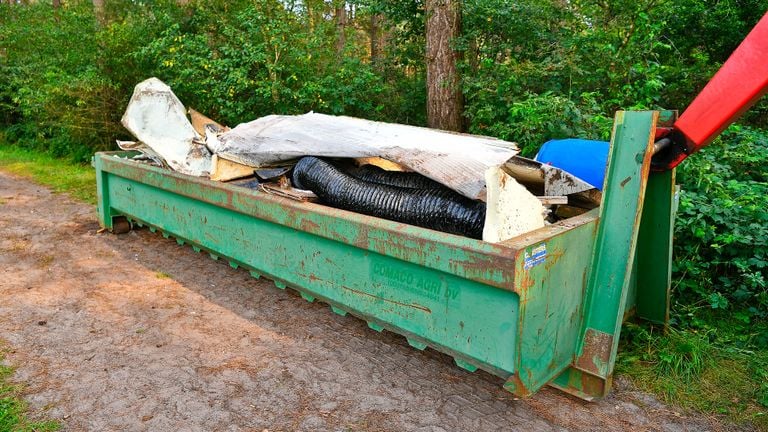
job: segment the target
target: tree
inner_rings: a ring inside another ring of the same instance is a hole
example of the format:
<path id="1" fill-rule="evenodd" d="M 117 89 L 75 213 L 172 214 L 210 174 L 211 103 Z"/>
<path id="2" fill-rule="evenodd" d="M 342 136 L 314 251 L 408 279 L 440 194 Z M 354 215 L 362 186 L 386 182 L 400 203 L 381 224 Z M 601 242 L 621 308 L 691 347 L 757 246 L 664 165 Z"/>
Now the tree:
<path id="1" fill-rule="evenodd" d="M 464 130 L 463 111 L 463 100 L 457 67 L 458 53 L 453 46 L 453 42 L 460 35 L 461 25 L 461 19 L 460 8 L 458 0 L 426 0 L 426 55 L 427 77 L 427 119 L 429 127 L 453 131 L 460 131 Z"/>
<path id="2" fill-rule="evenodd" d="M 100 26 L 104 25 L 106 20 L 105 11 L 105 7 L 104 0 L 92 0 L 93 7 L 94 9 L 94 13 L 98 22 Z"/>
<path id="3" fill-rule="evenodd" d="M 341 58 L 343 54 L 346 43 L 346 34 L 347 18 L 346 1 L 341 1 L 336 4 L 334 10 L 334 16 L 337 34 L 336 45 L 336 49 L 337 55 Z"/>
<path id="4" fill-rule="evenodd" d="M 372 14 L 371 13 L 369 30 L 370 44 L 370 61 L 376 68 L 380 69 L 382 63 L 386 39 L 384 35 L 385 31 L 383 24 L 384 18 L 383 14 L 377 12 Z"/>

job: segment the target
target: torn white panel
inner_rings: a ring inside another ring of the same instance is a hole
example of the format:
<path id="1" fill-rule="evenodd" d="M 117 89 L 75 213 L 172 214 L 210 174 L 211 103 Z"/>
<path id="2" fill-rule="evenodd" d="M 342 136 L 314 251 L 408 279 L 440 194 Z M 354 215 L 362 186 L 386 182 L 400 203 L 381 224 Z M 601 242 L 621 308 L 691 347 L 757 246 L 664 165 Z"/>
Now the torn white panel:
<path id="1" fill-rule="evenodd" d="M 163 159 L 153 150 L 145 144 L 140 142 L 116 140 L 117 145 L 121 150 L 130 151 L 137 151 L 141 153 L 141 157 L 149 160 L 160 167 L 168 168 L 168 166 Z M 133 159 L 139 159 L 141 158 L 135 157 Z"/>
<path id="2" fill-rule="evenodd" d="M 215 126 L 211 125 L 207 125 L 203 128 L 205 129 L 205 145 L 212 153 L 217 154 L 221 148 L 221 144 L 218 137 L 222 130 L 218 130 Z"/>
<path id="3" fill-rule="evenodd" d="M 381 157 L 420 173 L 472 199 L 485 199 L 485 173 L 488 168 L 499 166 L 518 153 L 516 144 L 492 138 L 453 133 L 418 127 L 378 122 L 354 118 L 309 113 L 297 116 L 268 116 L 240 125 L 220 136 L 216 151 L 220 155 L 242 164 L 258 167 L 274 165 L 304 156 L 360 158 L 365 157 Z"/>
<path id="4" fill-rule="evenodd" d="M 559 168 L 546 164 L 542 164 L 541 169 L 544 174 L 544 180 L 545 194 L 549 196 L 560 195 L 570 195 L 576 193 L 583 192 L 595 188 L 591 185 L 577 177 Z"/>
<path id="5" fill-rule="evenodd" d="M 545 209 L 538 198 L 531 193 L 512 177 L 499 167 L 492 167 L 486 171 L 485 178 L 487 186 L 487 206 L 485 223 L 483 231 L 483 240 L 492 243 L 503 241 L 545 226 Z"/>
<path id="6" fill-rule="evenodd" d="M 187 118 L 185 108 L 169 87 L 157 78 L 150 78 L 137 85 L 121 122 L 134 136 L 163 158 L 172 169 L 187 174 L 198 176 L 207 175 L 210 169 L 211 155 Z"/>

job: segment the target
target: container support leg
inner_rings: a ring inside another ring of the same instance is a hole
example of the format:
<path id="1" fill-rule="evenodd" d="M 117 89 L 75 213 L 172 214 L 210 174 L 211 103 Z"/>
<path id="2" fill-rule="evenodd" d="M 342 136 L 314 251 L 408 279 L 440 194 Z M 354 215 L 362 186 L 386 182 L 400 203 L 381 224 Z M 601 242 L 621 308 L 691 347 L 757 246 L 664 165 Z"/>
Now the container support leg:
<path id="1" fill-rule="evenodd" d="M 602 397 L 610 390 L 611 380 L 631 277 L 652 153 L 656 125 L 659 115 L 657 111 L 633 112 L 623 112 L 619 111 L 615 118 L 597 233 L 585 296 L 583 325 L 573 364 L 551 383 L 555 386 L 583 398 Z"/>
<path id="2" fill-rule="evenodd" d="M 111 231 L 113 227 L 112 214 L 110 203 L 109 195 L 108 180 L 109 174 L 100 168 L 98 160 L 94 160 L 94 166 L 96 170 L 96 184 L 98 200 L 97 202 L 98 218 L 101 226 Z"/>
<path id="3" fill-rule="evenodd" d="M 666 325 L 669 318 L 673 228 L 675 212 L 675 171 L 671 170 L 664 172 L 652 172 L 649 178 L 646 193 L 646 201 L 643 211 L 639 234 L 636 259 L 637 268 L 636 313 L 638 317 L 656 324 Z"/>
<path id="4" fill-rule="evenodd" d="M 118 234 L 129 232 L 131 228 L 131 224 L 126 217 L 112 212 L 111 203 L 109 192 L 109 173 L 101 169 L 99 160 L 94 158 L 93 165 L 96 170 L 96 184 L 98 200 L 97 205 L 98 217 L 100 225 L 113 233 Z"/>

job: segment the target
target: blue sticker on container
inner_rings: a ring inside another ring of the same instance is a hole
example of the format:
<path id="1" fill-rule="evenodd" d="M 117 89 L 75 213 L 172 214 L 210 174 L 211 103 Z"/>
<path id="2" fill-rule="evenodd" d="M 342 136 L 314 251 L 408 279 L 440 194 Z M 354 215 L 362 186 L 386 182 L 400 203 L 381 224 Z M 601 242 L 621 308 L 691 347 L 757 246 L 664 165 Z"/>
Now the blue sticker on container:
<path id="1" fill-rule="evenodd" d="M 529 269 L 544 262 L 547 254 L 546 247 L 546 243 L 542 243 L 534 247 L 526 250 L 524 254 L 524 269 L 528 270 Z"/>

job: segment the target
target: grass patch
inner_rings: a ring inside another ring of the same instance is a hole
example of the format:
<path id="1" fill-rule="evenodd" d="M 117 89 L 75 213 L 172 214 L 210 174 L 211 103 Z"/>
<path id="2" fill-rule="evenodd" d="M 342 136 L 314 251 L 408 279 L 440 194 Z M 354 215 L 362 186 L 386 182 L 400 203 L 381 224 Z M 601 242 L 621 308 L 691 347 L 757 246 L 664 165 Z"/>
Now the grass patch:
<path id="1" fill-rule="evenodd" d="M 96 204 L 95 170 L 86 164 L 75 163 L 69 160 L 55 158 L 46 154 L 0 143 L 0 170 L 33 180 L 38 183 L 48 186 L 57 193 L 67 193 L 76 199 L 91 204 Z"/>
<path id="2" fill-rule="evenodd" d="M 721 327 L 702 332 L 691 330 L 682 331 L 670 329 L 667 333 L 629 323 L 624 326 L 616 372 L 629 377 L 638 388 L 656 395 L 665 403 L 686 409 L 716 414 L 738 424 L 751 423 L 759 429 L 768 431 L 768 349 L 739 349 L 720 334 L 727 324 L 722 322 Z"/>
<path id="3" fill-rule="evenodd" d="M 13 368 L 3 365 L 4 354 L 0 349 L 0 431 L 17 432 L 32 432 L 55 431 L 60 428 L 59 422 L 52 421 L 34 422 L 28 420 L 26 416 L 27 408 L 26 404 L 19 396 L 20 386 L 8 382 L 13 373 Z"/>

